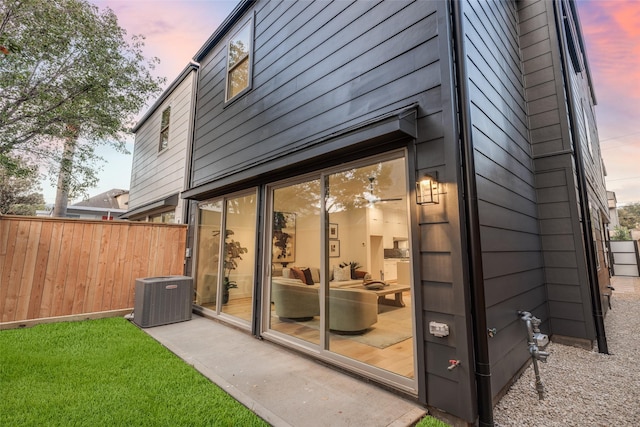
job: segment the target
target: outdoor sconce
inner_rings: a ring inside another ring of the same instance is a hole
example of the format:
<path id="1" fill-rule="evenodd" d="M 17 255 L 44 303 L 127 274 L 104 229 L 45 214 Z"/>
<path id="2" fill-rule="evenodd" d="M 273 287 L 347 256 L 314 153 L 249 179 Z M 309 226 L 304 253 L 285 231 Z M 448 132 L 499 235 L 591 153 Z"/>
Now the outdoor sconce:
<path id="1" fill-rule="evenodd" d="M 417 189 L 416 194 L 417 204 L 421 205 L 438 204 L 439 202 L 439 184 L 437 180 L 437 173 L 432 174 L 424 174 L 418 177 L 416 185 L 417 185 Z"/>

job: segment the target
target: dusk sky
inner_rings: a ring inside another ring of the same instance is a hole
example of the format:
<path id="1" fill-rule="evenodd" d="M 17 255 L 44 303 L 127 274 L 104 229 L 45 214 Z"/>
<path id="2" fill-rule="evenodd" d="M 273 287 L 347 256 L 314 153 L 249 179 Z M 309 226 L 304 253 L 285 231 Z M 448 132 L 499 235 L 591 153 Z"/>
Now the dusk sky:
<path id="1" fill-rule="evenodd" d="M 578 0 L 578 6 L 596 97 L 596 115 L 602 154 L 607 171 L 607 189 L 616 192 L 618 203 L 640 202 L 640 24 L 640 1 L 630 0 Z M 146 55 L 160 57 L 161 63 L 156 69 L 156 75 L 167 77 L 167 84 L 171 82 L 237 4 L 237 0 L 90 0 L 101 9 L 109 6 L 118 16 L 120 26 L 127 30 L 128 35 L 143 34 L 146 38 Z M 131 170 L 131 156 L 103 151 L 102 156 L 107 160 L 98 188 L 91 190 L 91 196 L 113 188 L 128 189 Z M 44 188 L 46 201 L 51 204 L 55 197 L 55 190 Z M 133 142 L 128 148 L 133 153 Z"/>

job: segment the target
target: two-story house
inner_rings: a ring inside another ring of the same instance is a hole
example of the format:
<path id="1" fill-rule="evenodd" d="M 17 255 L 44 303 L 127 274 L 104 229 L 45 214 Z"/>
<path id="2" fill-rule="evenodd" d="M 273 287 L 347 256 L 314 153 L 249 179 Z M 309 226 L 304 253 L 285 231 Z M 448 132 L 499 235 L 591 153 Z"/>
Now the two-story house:
<path id="1" fill-rule="evenodd" d="M 178 194 L 184 190 L 188 171 L 189 151 L 193 129 L 193 113 L 195 102 L 195 93 L 198 65 L 190 62 L 132 129 L 135 135 L 132 171 L 128 210 L 119 218 L 140 221 L 171 223 L 185 223 L 185 206 Z"/>
<path id="2" fill-rule="evenodd" d="M 595 98 L 575 4 L 572 0 L 287 2 L 243 0 L 193 58 L 199 65 L 193 130 L 186 160 L 186 184 L 178 199 L 188 202 L 191 256 L 187 268 L 196 282 L 195 309 L 200 313 L 378 383 L 468 423 L 491 424 L 493 402 L 530 360 L 526 330 L 517 312 L 529 311 L 542 320 L 541 329 L 557 341 L 607 350 L 603 319 L 610 275 L 604 249 L 608 208 L 594 110 Z M 140 157 L 133 170 L 162 180 L 163 167 L 147 171 L 146 163 L 161 158 L 163 98 L 149 115 L 149 158 Z M 165 190 L 163 184 L 148 182 L 149 194 Z M 139 201 L 140 205 L 171 195 L 165 193 Z"/>

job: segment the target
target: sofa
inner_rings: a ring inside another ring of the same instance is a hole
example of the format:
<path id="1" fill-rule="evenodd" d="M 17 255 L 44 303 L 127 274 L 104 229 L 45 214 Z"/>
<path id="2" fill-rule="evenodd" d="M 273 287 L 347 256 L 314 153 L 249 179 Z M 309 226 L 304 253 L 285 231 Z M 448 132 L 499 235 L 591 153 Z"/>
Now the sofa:
<path id="1" fill-rule="evenodd" d="M 372 277 L 367 272 L 363 271 L 357 271 L 359 277 L 352 279 L 351 276 L 351 271 L 349 267 L 340 268 L 336 266 L 330 271 L 329 284 L 331 288 L 340 288 L 357 286 L 362 285 L 363 279 Z M 278 273 L 274 273 L 274 276 L 281 276 L 284 278 L 296 279 L 300 280 L 308 285 L 315 285 L 319 286 L 320 282 L 320 269 L 316 267 L 293 267 L 289 268 L 283 268 L 278 271 Z M 302 271 L 307 270 L 305 275 Z"/>
<path id="2" fill-rule="evenodd" d="M 330 330 L 340 333 L 362 333 L 377 322 L 378 308 L 376 293 L 365 290 L 334 286 L 329 288 L 329 324 Z M 271 299 L 275 307 L 276 315 L 283 319 L 290 319 L 298 321 L 307 321 L 320 314 L 319 284 L 308 285 L 297 279 L 281 277 L 272 277 Z M 361 285 L 361 280 L 356 282 Z"/>

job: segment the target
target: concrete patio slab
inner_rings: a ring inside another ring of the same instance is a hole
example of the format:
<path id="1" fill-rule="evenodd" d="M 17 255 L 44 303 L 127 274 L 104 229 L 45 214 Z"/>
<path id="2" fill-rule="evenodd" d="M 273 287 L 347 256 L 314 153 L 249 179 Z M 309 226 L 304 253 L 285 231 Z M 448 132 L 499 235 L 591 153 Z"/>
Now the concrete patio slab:
<path id="1" fill-rule="evenodd" d="M 411 426 L 427 413 L 422 406 L 376 386 L 342 373 L 269 342 L 256 339 L 250 335 L 208 319 L 195 315 L 190 321 L 143 329 L 146 332 L 273 426 L 302 426 L 306 427 L 325 426 L 391 426 L 396 427 Z"/>
<path id="2" fill-rule="evenodd" d="M 632 294 L 640 295 L 640 277 L 618 276 L 612 276 L 611 279 L 611 284 L 614 289 L 613 294 L 613 300 L 617 295 Z"/>

